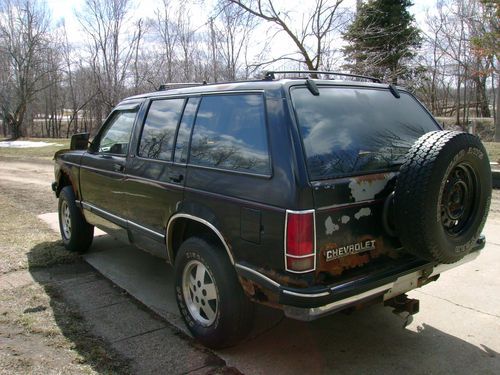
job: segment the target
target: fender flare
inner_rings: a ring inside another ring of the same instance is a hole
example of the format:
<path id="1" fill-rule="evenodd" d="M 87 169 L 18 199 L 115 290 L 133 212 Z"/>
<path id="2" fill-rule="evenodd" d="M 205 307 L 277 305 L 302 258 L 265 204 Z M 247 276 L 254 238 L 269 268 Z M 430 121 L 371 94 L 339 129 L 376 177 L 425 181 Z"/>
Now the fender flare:
<path id="1" fill-rule="evenodd" d="M 197 216 L 185 213 L 179 213 L 172 215 L 168 222 L 167 226 L 166 235 L 166 242 L 169 262 L 173 264 L 174 256 L 173 258 L 172 238 L 173 224 L 179 219 L 183 218 L 195 221 L 200 223 L 204 225 L 217 235 L 224 247 L 231 263 L 234 267 L 235 262 L 229 246 L 227 242 L 222 234 L 213 224 L 208 221 Z"/>

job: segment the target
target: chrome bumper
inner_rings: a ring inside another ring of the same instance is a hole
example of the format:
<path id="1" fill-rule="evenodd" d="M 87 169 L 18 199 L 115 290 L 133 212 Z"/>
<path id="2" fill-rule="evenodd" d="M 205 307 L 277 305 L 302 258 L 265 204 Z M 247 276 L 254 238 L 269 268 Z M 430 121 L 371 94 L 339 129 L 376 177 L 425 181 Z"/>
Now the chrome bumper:
<path id="1" fill-rule="evenodd" d="M 480 250 L 469 254 L 459 261 L 451 264 L 440 264 L 434 267 L 430 274 L 425 270 L 419 270 L 399 277 L 393 281 L 377 287 L 319 307 L 306 308 L 284 305 L 283 309 L 286 316 L 295 319 L 305 321 L 310 321 L 325 315 L 331 314 L 351 306 L 379 297 L 384 301 L 405 293 L 418 287 L 420 278 L 429 279 L 451 269 L 474 260 L 480 255 Z"/>

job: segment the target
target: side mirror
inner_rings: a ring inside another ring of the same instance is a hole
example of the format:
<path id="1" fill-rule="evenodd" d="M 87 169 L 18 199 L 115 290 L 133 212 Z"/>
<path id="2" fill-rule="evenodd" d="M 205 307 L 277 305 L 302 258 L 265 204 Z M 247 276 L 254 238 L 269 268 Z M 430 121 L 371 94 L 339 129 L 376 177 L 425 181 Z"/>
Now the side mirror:
<path id="1" fill-rule="evenodd" d="M 86 150 L 88 147 L 90 135 L 90 133 L 77 133 L 79 134 L 75 134 L 71 137 L 70 148 L 72 150 Z"/>

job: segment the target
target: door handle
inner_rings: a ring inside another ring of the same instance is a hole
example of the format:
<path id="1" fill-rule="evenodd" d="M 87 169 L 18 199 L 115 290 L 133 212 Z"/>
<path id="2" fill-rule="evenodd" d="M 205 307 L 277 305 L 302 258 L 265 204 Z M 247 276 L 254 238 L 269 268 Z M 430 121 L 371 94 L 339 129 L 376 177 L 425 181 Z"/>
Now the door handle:
<path id="1" fill-rule="evenodd" d="M 118 163 L 114 163 L 113 166 L 113 170 L 117 172 L 123 172 L 124 170 L 124 165 Z"/>
<path id="2" fill-rule="evenodd" d="M 182 182 L 183 178 L 183 175 L 181 174 L 177 175 L 171 175 L 170 174 L 169 179 L 173 182 L 179 183 Z"/>

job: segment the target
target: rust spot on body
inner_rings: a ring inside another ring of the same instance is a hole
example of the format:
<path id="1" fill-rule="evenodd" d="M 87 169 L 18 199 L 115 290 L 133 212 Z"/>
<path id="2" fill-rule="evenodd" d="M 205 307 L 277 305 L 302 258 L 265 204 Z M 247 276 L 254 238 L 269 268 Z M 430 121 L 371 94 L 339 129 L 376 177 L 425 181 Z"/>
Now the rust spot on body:
<path id="1" fill-rule="evenodd" d="M 358 202 L 368 200 L 373 200 L 377 194 L 381 192 L 385 188 L 387 184 L 395 175 L 395 173 L 385 173 L 381 174 L 366 175 L 353 178 L 350 180 L 349 187 L 351 195 L 355 202 Z"/>

